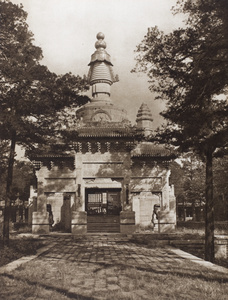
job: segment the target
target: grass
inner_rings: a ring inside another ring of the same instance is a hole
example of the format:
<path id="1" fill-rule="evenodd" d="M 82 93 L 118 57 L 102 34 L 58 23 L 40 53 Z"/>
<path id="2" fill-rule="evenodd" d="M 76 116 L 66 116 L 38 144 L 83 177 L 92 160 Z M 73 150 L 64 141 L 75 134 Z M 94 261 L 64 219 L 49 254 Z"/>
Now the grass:
<path id="1" fill-rule="evenodd" d="M 43 242 L 39 240 L 32 238 L 25 238 L 27 237 L 20 238 L 16 236 L 10 238 L 9 245 L 4 247 L 3 246 L 2 240 L 0 240 L 0 266 L 4 265 L 23 256 L 32 255 L 36 254 L 37 249 L 43 246 Z"/>

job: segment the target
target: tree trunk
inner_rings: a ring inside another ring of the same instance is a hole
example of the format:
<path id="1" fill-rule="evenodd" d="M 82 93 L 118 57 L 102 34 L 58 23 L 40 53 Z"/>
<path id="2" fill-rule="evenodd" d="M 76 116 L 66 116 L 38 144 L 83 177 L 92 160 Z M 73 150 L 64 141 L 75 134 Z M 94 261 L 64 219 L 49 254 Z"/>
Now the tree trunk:
<path id="1" fill-rule="evenodd" d="M 8 245 L 9 243 L 9 232 L 10 216 L 11 198 L 11 194 L 13 175 L 14 156 L 15 154 L 16 137 L 16 133 L 15 130 L 12 134 L 11 140 L 10 153 L 9 153 L 7 181 L 6 188 L 6 192 L 5 205 L 4 214 L 3 233 L 3 243 L 4 245 Z"/>
<path id="2" fill-rule="evenodd" d="M 212 150 L 208 150 L 206 154 L 206 195 L 205 216 L 205 260 L 212 262 L 214 262 L 214 211 L 213 190 L 213 172 L 212 168 L 213 152 Z"/>
<path id="3" fill-rule="evenodd" d="M 193 200 L 192 205 L 192 220 L 195 221 L 196 221 L 196 213 L 195 200 Z"/>

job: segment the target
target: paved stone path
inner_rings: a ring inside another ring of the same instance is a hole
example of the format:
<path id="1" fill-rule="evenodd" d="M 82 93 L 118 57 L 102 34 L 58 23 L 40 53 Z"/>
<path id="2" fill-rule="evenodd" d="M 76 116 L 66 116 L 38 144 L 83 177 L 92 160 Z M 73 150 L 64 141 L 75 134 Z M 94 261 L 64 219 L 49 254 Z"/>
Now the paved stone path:
<path id="1" fill-rule="evenodd" d="M 211 279 L 208 269 L 203 266 L 204 262 L 182 251 L 174 250 L 170 248 L 155 248 L 151 249 L 145 246 L 136 244 L 126 236 L 116 235 L 92 235 L 80 236 L 62 235 L 54 236 L 48 237 L 48 246 L 41 250 L 38 257 L 31 257 L 31 259 L 24 259 L 25 264 L 18 268 L 23 259 L 13 263 L 4 268 L 0 268 L 0 274 L 6 274 L 11 279 L 21 280 L 31 285 L 39 285 L 41 289 L 37 297 L 29 296 L 25 298 L 22 296 L 17 298 L 20 299 L 49 299 L 49 295 L 53 290 L 58 296 L 52 296 L 50 299 L 69 299 L 69 298 L 86 300 L 93 299 L 169 299 L 169 297 L 156 298 L 151 298 L 149 291 L 145 289 L 145 282 L 148 278 L 147 286 L 152 284 L 147 274 L 154 274 L 158 276 L 165 274 L 174 274 L 180 276 L 192 276 L 194 271 L 194 277 L 204 278 L 206 280 Z M 213 272 L 214 279 L 221 280 L 225 277 L 228 283 L 228 270 L 224 268 L 214 267 Z M 194 264 L 189 264 L 189 259 L 201 264 L 199 268 Z M 213 267 L 214 265 L 206 263 L 205 267 Z M 189 299 L 186 294 L 179 299 Z M 138 275 L 138 271 L 142 272 L 143 279 Z M 39 274 L 39 283 L 37 280 L 36 274 Z"/>

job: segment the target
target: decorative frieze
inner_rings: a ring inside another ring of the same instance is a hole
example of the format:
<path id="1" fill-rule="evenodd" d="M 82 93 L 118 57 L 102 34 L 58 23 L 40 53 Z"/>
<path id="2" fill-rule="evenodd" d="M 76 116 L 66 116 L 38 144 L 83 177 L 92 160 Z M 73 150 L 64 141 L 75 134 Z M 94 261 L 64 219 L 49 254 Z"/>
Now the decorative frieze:
<path id="1" fill-rule="evenodd" d="M 38 170 L 43 166 L 42 161 L 32 161 L 33 165 L 35 170 Z"/>
<path id="2" fill-rule="evenodd" d="M 166 168 L 169 168 L 170 162 L 171 161 L 162 161 L 162 165 Z"/>
<path id="3" fill-rule="evenodd" d="M 111 146 L 110 142 L 106 142 L 105 144 L 107 148 L 107 152 L 110 152 L 110 144 Z"/>
<path id="4" fill-rule="evenodd" d="M 75 169 L 75 162 L 74 157 L 70 156 L 68 157 L 42 157 L 40 161 L 36 160 L 33 161 L 33 165 L 35 170 L 38 171 L 43 167 L 46 167 L 49 171 L 54 169 L 55 167 L 59 169 L 60 170 L 66 168 L 73 170 Z"/>
<path id="5" fill-rule="evenodd" d="M 85 152 L 94 153 L 99 153 L 125 151 L 128 149 L 132 149 L 134 146 L 134 142 L 128 142 L 124 140 L 115 141 L 115 140 L 110 142 L 104 139 L 105 140 L 92 140 L 88 141 L 86 140 L 74 143 L 74 150 L 78 153 L 87 153 Z"/>
<path id="6" fill-rule="evenodd" d="M 97 152 L 101 152 L 101 143 L 99 142 L 95 143 L 97 144 Z"/>
<path id="7" fill-rule="evenodd" d="M 127 151 L 130 151 L 135 148 L 136 144 L 136 142 L 132 141 L 128 141 L 125 143 L 125 147 Z"/>
<path id="8" fill-rule="evenodd" d="M 91 152 L 91 143 L 89 142 L 87 142 L 87 148 L 88 152 Z"/>
<path id="9" fill-rule="evenodd" d="M 74 142 L 75 151 L 81 153 L 82 151 L 82 142 L 76 142 L 75 144 Z"/>

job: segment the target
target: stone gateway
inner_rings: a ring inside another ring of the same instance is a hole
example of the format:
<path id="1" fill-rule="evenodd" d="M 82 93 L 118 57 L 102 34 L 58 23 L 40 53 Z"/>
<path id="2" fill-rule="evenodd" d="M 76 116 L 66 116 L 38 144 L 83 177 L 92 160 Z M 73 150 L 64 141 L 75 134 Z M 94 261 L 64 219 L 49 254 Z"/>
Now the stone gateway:
<path id="1" fill-rule="evenodd" d="M 34 153 L 30 158 L 33 162 L 37 178 L 37 195 L 33 194 L 32 205 L 32 229 L 34 233 L 47 233 L 51 230 L 56 229 L 74 234 L 84 234 L 90 232 L 109 232 L 132 233 L 140 228 L 163 232 L 174 230 L 176 225 L 176 204 L 173 187 L 169 187 L 169 178 L 170 174 L 169 163 L 175 156 L 165 147 L 148 142 L 148 137 L 152 132 L 152 115 L 147 105 L 143 103 L 139 109 L 136 119 L 136 125 L 132 126 L 125 110 L 115 105 L 110 96 L 110 89 L 112 84 L 118 81 L 118 76 L 114 75 L 110 56 L 106 50 L 106 44 L 104 40 L 104 34 L 98 32 L 95 46 L 96 50 L 91 57 L 88 79 L 92 88 L 92 98 L 90 102 L 79 108 L 76 112 L 77 126 L 70 129 L 72 137 L 71 146 L 71 151 L 58 154 L 44 152 L 38 155 Z"/>

